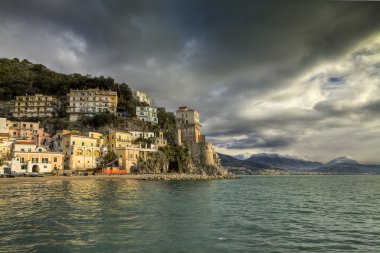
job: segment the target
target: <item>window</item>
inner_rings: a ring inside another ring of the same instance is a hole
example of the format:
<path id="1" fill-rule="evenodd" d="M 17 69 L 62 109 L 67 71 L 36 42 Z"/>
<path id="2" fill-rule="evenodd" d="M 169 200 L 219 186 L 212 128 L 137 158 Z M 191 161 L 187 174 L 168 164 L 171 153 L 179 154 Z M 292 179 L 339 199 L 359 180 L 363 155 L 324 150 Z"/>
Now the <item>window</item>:
<path id="1" fill-rule="evenodd" d="M 82 146 L 85 146 L 84 142 L 82 142 Z"/>
<path id="2" fill-rule="evenodd" d="M 73 140 L 72 145 L 75 145 L 75 141 L 74 142 Z"/>
<path id="3" fill-rule="evenodd" d="M 37 158 L 32 158 L 32 163 L 38 163 L 39 161 L 39 159 Z"/>
<path id="4" fill-rule="evenodd" d="M 48 158 L 42 158 L 42 163 L 48 163 Z"/>
<path id="5" fill-rule="evenodd" d="M 21 157 L 20 160 L 21 163 L 24 163 L 24 157 Z"/>
<path id="6" fill-rule="evenodd" d="M 21 148 L 21 152 L 24 152 L 26 150 L 23 148 Z"/>
<path id="7" fill-rule="evenodd" d="M 54 157 L 54 162 L 58 162 L 58 158 L 56 157 Z"/>

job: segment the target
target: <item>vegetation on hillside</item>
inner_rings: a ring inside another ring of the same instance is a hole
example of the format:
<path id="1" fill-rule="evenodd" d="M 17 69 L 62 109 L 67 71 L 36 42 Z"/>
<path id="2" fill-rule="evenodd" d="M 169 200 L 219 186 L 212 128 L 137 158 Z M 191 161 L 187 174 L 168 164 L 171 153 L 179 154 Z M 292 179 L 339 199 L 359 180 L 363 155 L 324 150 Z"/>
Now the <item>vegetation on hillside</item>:
<path id="1" fill-rule="evenodd" d="M 63 74 L 55 72 L 40 64 L 34 64 L 25 59 L 21 61 L 16 58 L 12 59 L 0 58 L 0 101 L 6 101 L 11 100 L 18 96 L 27 94 L 31 95 L 36 94 L 52 95 L 57 96 L 64 104 L 66 101 L 66 94 L 72 89 L 83 89 L 96 88 L 115 91 L 118 93 L 118 109 L 127 111 L 130 116 L 135 116 L 135 105 L 143 105 L 133 98 L 131 90 L 127 84 L 115 82 L 113 78 L 104 76 L 94 77 L 90 75 L 84 75 L 76 73 L 72 74 Z"/>

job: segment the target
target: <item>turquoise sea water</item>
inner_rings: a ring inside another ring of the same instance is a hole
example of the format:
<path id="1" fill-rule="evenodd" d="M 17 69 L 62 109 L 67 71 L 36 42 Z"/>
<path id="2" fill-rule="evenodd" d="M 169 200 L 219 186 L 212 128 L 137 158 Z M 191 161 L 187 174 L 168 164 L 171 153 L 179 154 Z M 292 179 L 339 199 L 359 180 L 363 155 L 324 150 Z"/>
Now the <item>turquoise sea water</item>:
<path id="1" fill-rule="evenodd" d="M 4 184 L 4 179 L 0 179 L 0 252 L 380 252 L 380 176 L 251 176 L 236 180 L 172 182 L 149 182 L 110 178 L 106 179 L 85 178 L 81 180 L 50 181 L 37 183 L 26 183 Z"/>

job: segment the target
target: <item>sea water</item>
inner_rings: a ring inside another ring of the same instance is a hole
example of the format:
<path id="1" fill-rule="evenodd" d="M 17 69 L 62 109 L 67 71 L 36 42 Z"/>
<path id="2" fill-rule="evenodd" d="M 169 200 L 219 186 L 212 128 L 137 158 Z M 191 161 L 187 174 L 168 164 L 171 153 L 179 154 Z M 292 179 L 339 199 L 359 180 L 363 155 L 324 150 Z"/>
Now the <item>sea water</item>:
<path id="1" fill-rule="evenodd" d="M 6 183 L 5 179 L 0 179 L 0 252 L 293 252 L 380 252 L 380 176 L 288 176 L 247 176 L 237 180 L 187 181 L 152 182 L 112 178 L 102 179 L 93 178 L 52 180 L 47 179 L 34 182 L 18 180 L 11 184 Z"/>

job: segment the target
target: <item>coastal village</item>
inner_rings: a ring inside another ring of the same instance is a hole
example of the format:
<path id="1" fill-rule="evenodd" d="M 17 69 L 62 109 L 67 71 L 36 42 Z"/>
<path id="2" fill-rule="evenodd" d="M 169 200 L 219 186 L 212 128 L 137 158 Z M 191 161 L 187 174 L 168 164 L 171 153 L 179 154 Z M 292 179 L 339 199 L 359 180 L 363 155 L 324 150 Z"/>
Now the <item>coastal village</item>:
<path id="1" fill-rule="evenodd" d="M 115 119 L 128 117 L 128 112 L 118 109 L 118 92 L 97 88 L 88 89 L 72 89 L 68 92 L 64 104 L 56 96 L 40 94 L 26 94 L 22 96 L 17 96 L 7 103 L 10 107 L 9 117 L 0 118 L 0 173 L 4 176 L 18 176 L 23 175 L 38 176 L 46 174 L 57 175 L 119 174 L 140 173 L 165 173 L 169 172 L 190 173 L 210 173 L 210 169 L 214 171 L 223 171 L 220 160 L 211 143 L 206 141 L 206 136 L 202 135 L 199 112 L 186 106 L 180 106 L 175 113 L 175 128 L 169 131 L 157 127 L 159 120 L 157 110 L 152 99 L 142 91 L 132 91 L 133 97 L 141 105 L 135 107 L 135 116 L 129 118 L 140 122 L 139 126 L 120 127 L 109 124 L 102 128 L 82 128 L 82 121 L 86 119 L 90 120 L 99 115 L 112 115 Z M 68 128 L 56 129 L 52 130 L 48 123 L 48 119 L 58 118 L 63 110 L 66 117 L 62 118 Z M 174 148 L 180 149 L 178 159 L 170 159 Z M 156 126 L 154 131 L 149 131 L 149 126 Z"/>

